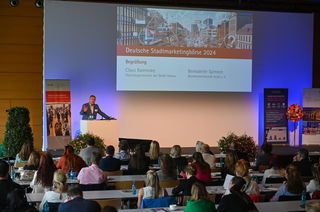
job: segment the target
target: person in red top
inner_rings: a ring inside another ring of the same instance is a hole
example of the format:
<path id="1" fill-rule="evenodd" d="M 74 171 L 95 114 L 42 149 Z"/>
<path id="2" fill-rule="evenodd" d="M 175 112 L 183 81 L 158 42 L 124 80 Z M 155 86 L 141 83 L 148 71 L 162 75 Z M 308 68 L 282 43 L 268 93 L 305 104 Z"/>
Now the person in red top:
<path id="1" fill-rule="evenodd" d="M 201 153 L 199 152 L 194 152 L 193 157 L 193 163 L 191 164 L 196 170 L 196 175 L 195 177 L 199 180 L 203 182 L 211 182 L 211 170 L 209 164 L 205 162 L 203 158 Z"/>
<path id="2" fill-rule="evenodd" d="M 73 172 L 80 172 L 80 171 L 82 168 L 87 166 L 83 159 L 74 153 L 74 150 L 72 146 L 67 145 L 65 148 L 64 154 L 63 155 L 60 159 L 56 165 L 56 166 L 58 169 L 62 169 L 65 173 L 67 173 L 71 171 L 72 168 Z"/>

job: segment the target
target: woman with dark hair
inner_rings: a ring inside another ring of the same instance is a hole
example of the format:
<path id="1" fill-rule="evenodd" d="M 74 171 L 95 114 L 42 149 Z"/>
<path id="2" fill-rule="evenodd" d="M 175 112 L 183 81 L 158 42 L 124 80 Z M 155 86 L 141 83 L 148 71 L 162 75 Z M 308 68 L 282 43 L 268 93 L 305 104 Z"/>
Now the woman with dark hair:
<path id="1" fill-rule="evenodd" d="M 272 176 L 277 176 L 281 177 L 281 173 L 282 171 L 279 159 L 278 160 L 278 156 L 274 155 L 272 155 L 270 159 L 269 166 L 271 167 L 270 169 L 266 169 L 264 172 L 263 178 L 262 180 L 262 184 L 265 184 L 266 179 Z"/>
<path id="2" fill-rule="evenodd" d="M 184 210 L 184 212 L 199 212 L 208 211 L 215 212 L 216 210 L 214 202 L 210 201 L 208 195 L 208 194 L 204 185 L 200 183 L 196 182 L 192 185 L 191 192 L 191 197 L 186 206 Z"/>
<path id="3" fill-rule="evenodd" d="M 300 196 L 305 188 L 304 182 L 302 180 L 299 171 L 298 167 L 293 165 L 289 165 L 286 169 L 285 176 L 287 180 L 278 190 L 275 195 L 274 195 L 270 201 L 278 201 L 280 196 Z"/>
<path id="4" fill-rule="evenodd" d="M 33 179 L 30 184 L 30 187 L 33 189 L 32 193 L 43 193 L 50 190 L 53 184 L 53 177 L 54 173 L 57 169 L 54 163 L 50 154 L 46 153 L 42 153 L 41 157 L 40 158 L 39 168 L 38 169 L 35 173 Z"/>
<path id="5" fill-rule="evenodd" d="M 160 157 L 160 170 L 157 171 L 158 176 L 160 181 L 165 181 L 176 180 L 177 178 L 177 171 L 175 161 L 167 154 L 165 154 Z"/>
<path id="6" fill-rule="evenodd" d="M 59 169 L 61 169 L 66 173 L 70 172 L 71 170 L 75 172 L 79 172 L 81 169 L 82 168 L 87 166 L 83 159 L 74 153 L 74 150 L 72 146 L 68 145 L 65 148 L 64 154 L 63 155 L 58 162 L 56 166 Z"/>
<path id="7" fill-rule="evenodd" d="M 194 152 L 193 155 L 193 163 L 191 164 L 196 170 L 196 178 L 201 181 L 204 182 L 211 182 L 211 170 L 209 164 L 205 162 L 203 158 L 201 153 L 199 152 Z"/>
<path id="8" fill-rule="evenodd" d="M 243 178 L 239 177 L 233 177 L 229 186 L 230 194 L 223 196 L 223 197 L 220 202 L 217 211 L 220 212 L 235 212 L 233 211 L 242 212 L 249 212 L 247 211 L 253 212 L 258 210 L 250 198 L 243 190 L 245 186 L 246 182 Z"/>
<path id="9" fill-rule="evenodd" d="M 118 159 L 122 161 L 129 161 L 131 156 L 129 152 L 128 153 L 129 145 L 127 140 L 120 140 L 118 147 L 119 147 L 119 153 L 116 153 L 114 156 L 114 158 Z"/>
<path id="10" fill-rule="evenodd" d="M 33 207 L 29 206 L 24 190 L 20 189 L 14 189 L 14 190 L 8 193 L 7 195 L 7 199 L 8 207 L 1 211 L 4 212 L 34 212 L 38 211 Z"/>
<path id="11" fill-rule="evenodd" d="M 134 150 L 135 152 L 135 153 L 131 158 L 128 165 L 128 169 L 127 174 L 135 175 L 136 174 L 144 174 L 148 171 L 149 163 L 150 159 L 149 158 L 145 156 L 145 153 L 141 145 L 139 144 L 137 145 L 136 145 Z"/>
<path id="12" fill-rule="evenodd" d="M 34 151 L 33 143 L 31 142 L 25 142 L 22 146 L 20 152 L 16 155 L 15 164 L 14 164 L 16 167 L 17 163 L 23 162 L 27 162 L 31 153 Z"/>
<path id="13" fill-rule="evenodd" d="M 233 151 L 228 151 L 226 154 L 225 160 L 224 162 L 224 166 L 221 170 L 222 174 L 222 178 L 226 178 L 224 177 L 228 174 L 231 175 L 235 175 L 235 165 L 238 160 L 238 158 L 237 154 Z"/>
<path id="14" fill-rule="evenodd" d="M 261 147 L 261 151 L 260 153 L 256 155 L 256 167 L 259 167 L 261 165 L 269 165 L 269 162 L 272 155 L 271 153 L 272 151 L 272 144 L 270 143 L 265 142 Z"/>

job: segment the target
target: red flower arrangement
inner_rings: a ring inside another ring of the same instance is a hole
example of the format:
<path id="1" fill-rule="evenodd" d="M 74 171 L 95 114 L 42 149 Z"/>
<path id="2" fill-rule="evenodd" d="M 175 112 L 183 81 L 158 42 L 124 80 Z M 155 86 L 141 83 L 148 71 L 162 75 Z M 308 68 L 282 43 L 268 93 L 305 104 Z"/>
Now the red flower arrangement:
<path id="1" fill-rule="evenodd" d="M 290 105 L 290 107 L 288 107 L 286 115 L 288 120 L 292 121 L 293 122 L 299 121 L 303 118 L 304 114 L 304 112 L 302 108 L 303 107 L 301 107 L 297 104 L 294 104 Z"/>

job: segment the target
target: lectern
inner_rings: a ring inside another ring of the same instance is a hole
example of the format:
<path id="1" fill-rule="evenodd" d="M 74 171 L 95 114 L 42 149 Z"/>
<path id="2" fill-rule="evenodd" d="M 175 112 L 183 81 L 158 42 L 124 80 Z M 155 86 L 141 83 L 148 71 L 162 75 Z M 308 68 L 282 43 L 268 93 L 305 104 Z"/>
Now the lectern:
<path id="1" fill-rule="evenodd" d="M 81 120 L 80 123 L 80 130 L 82 134 L 88 133 L 101 137 L 104 141 L 105 146 L 112 145 L 115 147 L 117 153 L 118 147 L 118 137 L 119 139 L 118 132 L 118 120 Z"/>

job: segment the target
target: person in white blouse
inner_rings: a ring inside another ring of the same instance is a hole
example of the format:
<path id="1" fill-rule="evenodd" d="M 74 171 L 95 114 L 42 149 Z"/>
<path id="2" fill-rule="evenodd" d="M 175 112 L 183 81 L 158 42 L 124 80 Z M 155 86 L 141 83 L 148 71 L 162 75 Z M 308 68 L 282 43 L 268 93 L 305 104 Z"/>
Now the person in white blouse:
<path id="1" fill-rule="evenodd" d="M 314 179 L 310 180 L 310 181 L 306 188 L 306 192 L 312 193 L 316 191 L 320 191 L 320 184 L 319 186 L 320 178 L 320 164 L 318 163 L 316 163 L 312 168 L 312 172 Z M 312 197 L 312 194 L 311 195 Z"/>
<path id="2" fill-rule="evenodd" d="M 284 177 L 281 175 L 283 175 L 285 170 L 280 168 L 280 164 L 278 159 L 275 155 L 270 158 L 270 162 L 269 164 L 271 168 L 264 171 L 263 179 L 262 180 L 262 184 L 265 184 L 267 178 L 272 177 Z"/>
<path id="3" fill-rule="evenodd" d="M 210 166 L 210 168 L 215 168 L 215 157 L 214 155 L 210 153 L 210 148 L 208 144 L 203 144 L 201 148 L 202 155 L 205 162 L 207 162 Z"/>
<path id="4" fill-rule="evenodd" d="M 47 202 L 50 203 L 61 203 L 65 201 L 67 197 L 67 187 L 66 183 L 67 181 L 67 177 L 65 173 L 61 170 L 59 168 L 54 174 L 53 184 L 55 189 L 52 191 L 47 191 L 44 196 L 40 204 L 39 209 L 41 211 L 43 211 L 45 203 Z"/>

